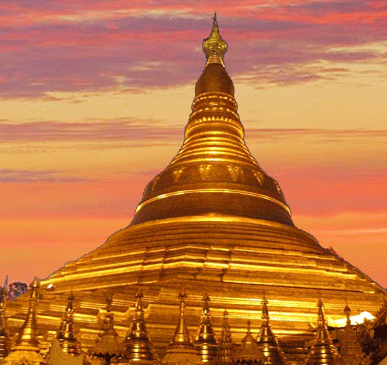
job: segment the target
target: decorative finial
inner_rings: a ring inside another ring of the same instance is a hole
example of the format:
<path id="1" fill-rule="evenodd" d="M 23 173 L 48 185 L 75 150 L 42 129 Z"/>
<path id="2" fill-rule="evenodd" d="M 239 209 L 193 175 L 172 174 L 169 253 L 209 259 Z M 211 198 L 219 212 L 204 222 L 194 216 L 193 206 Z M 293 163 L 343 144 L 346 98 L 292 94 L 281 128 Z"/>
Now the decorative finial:
<path id="1" fill-rule="evenodd" d="M 78 356 L 82 353 L 80 345 L 78 341 L 74 332 L 73 321 L 74 309 L 74 305 L 73 303 L 75 298 L 72 290 L 68 298 L 67 306 L 65 310 L 64 314 L 58 333 L 56 337 L 63 352 L 69 355 L 74 356 Z"/>
<path id="2" fill-rule="evenodd" d="M 247 322 L 247 333 L 250 334 L 251 334 L 251 322 L 249 319 Z"/>
<path id="3" fill-rule="evenodd" d="M 126 354 L 128 358 L 129 362 L 138 362 L 146 360 L 151 362 L 158 361 L 158 357 L 154 349 L 148 333 L 146 327 L 144 316 L 144 312 L 142 300 L 143 296 L 141 288 L 136 295 L 136 300 L 135 311 L 132 322 L 131 327 L 128 332 L 124 341 L 123 344 L 126 349 Z"/>
<path id="4" fill-rule="evenodd" d="M 40 284 L 36 276 L 30 286 L 30 290 L 31 292 L 29 302 L 29 308 L 27 313 L 27 317 L 23 325 L 15 344 L 15 348 L 27 348 L 33 351 L 39 352 L 39 343 L 37 337 L 37 315 L 36 310 L 39 293 Z"/>
<path id="5" fill-rule="evenodd" d="M 185 300 L 187 296 L 183 288 L 179 294 L 180 304 L 180 311 L 178 323 L 176 329 L 169 347 L 193 347 L 193 346 L 188 330 L 185 319 Z"/>
<path id="6" fill-rule="evenodd" d="M 198 331 L 195 341 L 195 345 L 199 348 L 199 353 L 204 363 L 210 362 L 215 358 L 218 346 L 216 337 L 211 322 L 209 304 L 210 299 L 207 293 L 203 297 L 203 301 L 202 314 Z"/>
<path id="7" fill-rule="evenodd" d="M 213 18 L 213 24 L 212 31 L 209 37 L 203 41 L 203 50 L 206 54 L 207 60 L 206 66 L 213 63 L 217 63 L 225 67 L 223 60 L 224 55 L 227 50 L 227 44 L 221 37 L 219 33 L 219 28 L 217 23 L 216 12 Z"/>
<path id="8" fill-rule="evenodd" d="M 274 334 L 270 325 L 268 306 L 267 307 L 268 301 L 264 292 L 262 303 L 262 311 L 261 328 L 260 333 L 257 339 L 258 346 L 263 352 L 267 359 L 269 364 L 278 365 L 285 365 L 286 361 L 283 350 L 280 346 L 278 341 Z"/>

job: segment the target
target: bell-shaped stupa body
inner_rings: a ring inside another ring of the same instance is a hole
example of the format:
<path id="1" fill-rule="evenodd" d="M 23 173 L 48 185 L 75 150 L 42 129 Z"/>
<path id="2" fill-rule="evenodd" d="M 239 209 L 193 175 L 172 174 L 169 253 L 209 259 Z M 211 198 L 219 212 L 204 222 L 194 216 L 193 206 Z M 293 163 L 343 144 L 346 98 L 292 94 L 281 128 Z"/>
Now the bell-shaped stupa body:
<path id="1" fill-rule="evenodd" d="M 178 154 L 166 169 L 148 183 L 131 225 L 111 235 L 103 246 L 60 269 L 43 282 L 43 289 L 50 287 L 50 294 L 42 300 L 43 322 L 46 329 L 56 327 L 62 314 L 55 305 L 55 296 L 61 304 L 72 288 L 81 304 L 77 323 L 82 330 L 79 336 L 84 351 L 93 346 L 99 329 L 94 316 L 104 304 L 104 291 L 114 290 L 116 305 L 115 327 L 120 337 L 124 337 L 130 316 L 127 312 L 127 307 L 133 307 L 133 297 L 139 288 L 146 290 L 148 306 L 145 313 L 148 332 L 161 359 L 173 334 L 176 324 L 176 293 L 183 286 L 190 295 L 190 307 L 186 314 L 189 331 L 195 331 L 202 305 L 201 298 L 205 292 L 211 297 L 212 326 L 217 334 L 221 332 L 223 310 L 227 309 L 232 315 L 230 322 L 235 343 L 240 343 L 245 331 L 245 323 L 256 310 L 265 290 L 270 291 L 271 309 L 277 314 L 271 321 L 272 329 L 281 340 L 289 363 L 293 360 L 286 351 L 286 342 L 295 339 L 299 343 L 312 337 L 312 325 L 315 321 L 315 305 L 320 294 L 330 306 L 329 312 L 332 319 L 342 318 L 342 297 L 350 301 L 354 315 L 364 311 L 376 313 L 382 304 L 385 291 L 361 272 L 329 251 L 321 247 L 315 238 L 294 226 L 289 209 L 277 182 L 262 170 L 244 143 L 244 132 L 237 110 L 233 84 L 225 69 L 223 56 L 227 48 L 219 33 L 218 24 L 214 21 L 212 33 L 203 46 L 208 61 L 196 85 L 192 111 L 185 132 L 185 140 Z M 20 316 L 20 305 L 25 299 L 21 297 L 14 306 L 9 306 L 10 315 Z M 257 99 L 257 108 L 265 108 Z M 13 325 L 12 330 L 14 334 L 19 328 Z"/>

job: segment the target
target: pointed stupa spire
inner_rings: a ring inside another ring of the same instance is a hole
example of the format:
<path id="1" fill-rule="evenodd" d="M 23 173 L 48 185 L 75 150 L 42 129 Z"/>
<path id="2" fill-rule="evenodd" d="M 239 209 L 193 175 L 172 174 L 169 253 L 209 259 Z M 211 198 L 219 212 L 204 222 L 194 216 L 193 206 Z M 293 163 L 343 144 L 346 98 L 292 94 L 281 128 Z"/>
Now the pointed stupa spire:
<path id="1" fill-rule="evenodd" d="M 101 358 L 105 359 L 107 363 L 110 363 L 112 359 L 120 359 L 124 357 L 125 353 L 125 349 L 120 343 L 117 333 L 114 328 L 114 315 L 112 311 L 112 305 L 113 299 L 111 295 L 107 299 L 107 310 L 103 326 L 103 332 L 99 341 L 94 347 L 89 350 L 89 354 L 94 357 Z"/>
<path id="2" fill-rule="evenodd" d="M 210 298 L 206 293 L 202 299 L 203 301 L 202 314 L 200 324 L 197 335 L 195 341 L 195 345 L 199 348 L 199 352 L 202 359 L 203 363 L 209 363 L 216 358 L 217 348 L 218 348 L 217 341 L 211 322 L 209 304 Z"/>
<path id="3" fill-rule="evenodd" d="M 136 302 L 134 314 L 131 327 L 127 334 L 123 344 L 126 350 L 126 355 L 129 361 L 130 362 L 134 362 L 141 364 L 158 363 L 159 361 L 147 331 L 144 316 L 144 311 L 142 299 L 144 295 L 140 289 L 136 295 Z"/>
<path id="4" fill-rule="evenodd" d="M 262 313 L 261 328 L 260 333 L 257 340 L 258 345 L 263 352 L 267 359 L 268 364 L 282 365 L 286 364 L 285 356 L 272 330 L 270 323 L 269 314 L 267 304 L 266 296 L 264 295 L 262 303 Z"/>
<path id="5" fill-rule="evenodd" d="M 180 304 L 180 310 L 178 323 L 171 342 L 169 346 L 172 347 L 188 347 L 192 348 L 193 346 L 186 323 L 185 316 L 185 301 L 187 296 L 183 288 L 179 294 Z"/>
<path id="6" fill-rule="evenodd" d="M 45 364 L 45 359 L 40 355 L 39 342 L 37 336 L 37 314 L 36 312 L 39 295 L 40 284 L 36 276 L 30 286 L 30 291 L 29 306 L 26 319 L 20 331 L 14 346 L 11 348 L 11 352 L 4 360 L 4 364 L 19 364 L 26 363 L 32 365 L 38 365 Z"/>
<path id="7" fill-rule="evenodd" d="M 6 308 L 7 285 L 7 278 L 1 291 L 0 308 L 0 362 L 9 354 L 11 346 L 11 340 L 7 321 Z"/>
<path id="8" fill-rule="evenodd" d="M 361 343 L 357 335 L 356 327 L 351 325 L 350 314 L 351 310 L 347 302 L 344 310 L 347 320 L 344 330 L 339 332 L 340 352 L 340 364 L 345 365 L 358 365 L 362 363 L 362 359 L 366 356 L 363 352 Z"/>
<path id="9" fill-rule="evenodd" d="M 320 297 L 318 304 L 318 319 L 316 336 L 314 344 L 313 344 L 305 361 L 304 365 L 329 365 L 336 364 L 338 360 L 338 355 L 337 351 L 332 342 L 330 336 L 325 319 L 324 314 L 323 308 L 323 304 Z"/>
<path id="10" fill-rule="evenodd" d="M 33 349 L 39 350 L 38 346 L 39 342 L 37 338 L 37 318 L 36 310 L 39 294 L 40 284 L 36 276 L 30 286 L 30 291 L 29 308 L 27 313 L 27 317 L 23 325 L 21 330 L 15 343 L 16 347 L 24 347 Z"/>
<path id="11" fill-rule="evenodd" d="M 186 323 L 185 316 L 185 299 L 188 297 L 185 293 L 184 289 L 182 289 L 179 295 L 180 303 L 180 311 L 179 316 L 178 323 L 171 342 L 168 347 L 166 354 L 162 360 L 162 364 L 169 365 L 185 365 L 189 364 L 194 365 L 204 365 L 200 356 L 199 357 L 198 349 L 194 347 L 190 337 Z"/>
<path id="12" fill-rule="evenodd" d="M 76 336 L 74 332 L 73 318 L 74 314 L 74 298 L 75 300 L 72 290 L 68 298 L 67 304 L 62 321 L 57 334 L 57 338 L 62 349 L 64 353 L 69 354 L 67 355 L 77 356 L 82 354 L 80 343 L 77 340 Z"/>
<path id="13" fill-rule="evenodd" d="M 203 51 L 205 52 L 207 59 L 206 66 L 212 63 L 216 63 L 220 64 L 224 67 L 223 57 L 227 49 L 227 44 L 221 37 L 219 33 L 219 28 L 217 23 L 216 14 L 214 14 L 212 31 L 209 37 L 203 41 Z"/>
<path id="14" fill-rule="evenodd" d="M 232 360 L 231 355 L 232 357 L 232 350 L 233 346 L 231 332 L 229 324 L 228 315 L 228 313 L 226 309 L 223 314 L 223 322 L 221 336 L 219 344 L 217 359 L 218 359 L 218 363 L 225 365 L 231 364 Z"/>

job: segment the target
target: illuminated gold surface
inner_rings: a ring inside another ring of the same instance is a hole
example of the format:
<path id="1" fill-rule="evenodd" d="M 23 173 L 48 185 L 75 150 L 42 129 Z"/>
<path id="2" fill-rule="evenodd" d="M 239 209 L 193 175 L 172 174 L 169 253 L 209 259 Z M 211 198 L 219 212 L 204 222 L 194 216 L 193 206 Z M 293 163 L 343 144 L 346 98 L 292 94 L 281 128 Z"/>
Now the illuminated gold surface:
<path id="1" fill-rule="evenodd" d="M 158 357 L 154 349 L 148 333 L 146 327 L 144 316 L 144 310 L 142 301 L 143 295 L 141 289 L 136 295 L 136 305 L 131 327 L 124 341 L 125 351 L 126 349 L 126 355 L 130 363 L 147 364 L 157 364 L 159 361 Z"/>
<path id="2" fill-rule="evenodd" d="M 262 311 L 261 328 L 260 333 L 257 340 L 259 346 L 265 356 L 267 360 L 267 364 L 274 365 L 285 365 L 286 363 L 285 357 L 283 352 L 271 328 L 270 323 L 266 297 L 264 297 L 262 304 Z"/>
<path id="3" fill-rule="evenodd" d="M 304 365 L 332 365 L 338 362 L 339 358 L 336 348 L 334 347 L 328 331 L 327 325 L 325 320 L 322 300 L 321 302 L 321 298 L 318 303 L 318 317 L 317 330 L 314 344 L 311 348 L 307 358 Z"/>
<path id="4" fill-rule="evenodd" d="M 218 351 L 217 358 L 218 363 L 222 365 L 227 365 L 231 364 L 232 360 L 232 354 L 233 344 L 231 331 L 228 318 L 228 313 L 226 309 L 223 314 L 223 322 L 221 334 Z"/>
<path id="5" fill-rule="evenodd" d="M 30 287 L 29 304 L 27 316 L 21 328 L 14 346 L 12 346 L 11 351 L 7 357 L 3 361 L 3 365 L 21 365 L 25 364 L 32 365 L 41 365 L 45 364 L 45 360 L 40 353 L 38 337 L 37 336 L 37 316 L 36 309 L 39 295 L 40 284 L 36 276 Z"/>
<path id="6" fill-rule="evenodd" d="M 213 362 L 216 358 L 218 346 L 216 336 L 213 328 L 211 322 L 209 306 L 210 297 L 206 294 L 203 298 L 203 302 L 202 313 L 200 321 L 200 325 L 198 331 L 194 344 L 199 350 L 199 354 L 204 364 L 208 364 Z"/>
<path id="7" fill-rule="evenodd" d="M 111 297 L 108 297 L 107 302 L 107 309 L 104 321 L 103 332 L 99 341 L 94 347 L 89 350 L 89 355 L 106 359 L 108 364 L 112 359 L 116 358 L 120 359 L 125 356 L 125 349 L 121 344 L 118 337 L 117 333 L 114 328 L 114 316 L 111 310 L 112 302 L 113 301 Z"/>
<path id="8" fill-rule="evenodd" d="M 79 343 L 74 332 L 74 328 L 73 321 L 74 310 L 73 306 L 74 296 L 72 292 L 68 298 L 68 302 L 57 336 L 58 341 L 61 348 L 64 353 L 70 355 L 74 356 L 78 356 L 82 353 L 80 344 Z"/>
<path id="9" fill-rule="evenodd" d="M 234 351 L 233 360 L 235 364 L 244 364 L 248 363 L 257 364 L 265 364 L 267 360 L 262 350 L 258 345 L 256 341 L 253 337 L 251 333 L 251 322 L 249 319 L 247 322 L 247 332 L 245 336 L 242 340 L 240 346 Z"/>
<path id="10" fill-rule="evenodd" d="M 148 184 L 133 221 L 129 226 L 113 234 L 103 246 L 60 269 L 43 282 L 42 298 L 37 309 L 39 318 L 39 338 L 44 346 L 50 346 L 45 335 L 58 329 L 69 293 L 73 289 L 80 304 L 74 316 L 74 322 L 80 331 L 77 335 L 85 351 L 94 346 L 100 330 L 97 318 L 105 308 L 106 292 L 114 291 L 114 307 L 115 329 L 120 338 L 125 338 L 130 318 L 133 322 L 127 338 L 131 344 L 128 348 L 129 354 L 140 361 L 156 361 L 149 335 L 160 357 L 164 355 L 179 319 L 177 296 L 183 286 L 189 295 L 185 302 L 185 320 L 189 331 L 196 331 L 202 310 L 201 299 L 206 292 L 211 298 L 211 324 L 215 334 L 220 334 L 223 323 L 223 312 L 227 309 L 234 343 L 240 343 L 246 332 L 246 320 L 261 321 L 261 304 L 264 293 L 270 298 L 270 324 L 285 352 L 289 362 L 302 359 L 304 342 L 311 339 L 315 321 L 315 304 L 320 296 L 324 301 L 327 315 L 334 321 L 343 318 L 344 298 L 349 302 L 354 315 L 366 311 L 374 315 L 384 302 L 385 290 L 348 263 L 320 246 L 316 239 L 307 233 L 294 227 L 287 204 L 278 183 L 264 172 L 251 155 L 243 140 L 244 132 L 237 111 L 233 84 L 221 62 L 213 62 L 206 66 L 196 85 L 192 111 L 185 132 L 184 144 L 169 166 Z M 23 295 L 16 301 L 8 304 L 8 323 L 12 336 L 18 333 L 24 321 L 29 302 L 28 295 Z M 135 309 L 133 299 L 138 289 L 144 289 L 145 310 L 142 305 L 142 297 L 138 297 Z M 56 290 L 45 290 L 50 283 Z"/>

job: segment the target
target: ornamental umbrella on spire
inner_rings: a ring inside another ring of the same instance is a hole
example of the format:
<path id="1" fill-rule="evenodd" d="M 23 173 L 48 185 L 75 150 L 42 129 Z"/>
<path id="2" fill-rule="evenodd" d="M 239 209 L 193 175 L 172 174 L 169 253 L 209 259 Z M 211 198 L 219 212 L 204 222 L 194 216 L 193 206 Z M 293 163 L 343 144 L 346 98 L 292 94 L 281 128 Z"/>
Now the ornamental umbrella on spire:
<path id="1" fill-rule="evenodd" d="M 219 345 L 217 359 L 219 364 L 227 365 L 231 364 L 232 360 L 232 350 L 233 346 L 231 333 L 228 318 L 228 313 L 226 309 L 223 314 L 223 322 L 220 342 Z"/>
<path id="2" fill-rule="evenodd" d="M 324 315 L 323 306 L 321 299 L 319 299 L 318 306 L 318 322 L 316 336 L 315 341 L 309 352 L 304 365 L 330 365 L 337 364 L 338 360 L 338 355 L 337 351 L 332 342 L 330 336 L 325 319 Z"/>
<path id="3" fill-rule="evenodd" d="M 29 306 L 26 319 L 21 329 L 15 344 L 12 348 L 10 353 L 4 360 L 3 365 L 10 364 L 14 365 L 26 363 L 30 365 L 38 365 L 45 364 L 44 358 L 40 355 L 39 342 L 37 336 L 37 316 L 36 309 L 39 296 L 39 292 L 40 284 L 36 276 L 30 286 L 30 292 Z"/>
<path id="4" fill-rule="evenodd" d="M 285 365 L 286 363 L 285 357 L 283 352 L 279 344 L 277 339 L 272 331 L 270 323 L 266 297 L 264 296 L 263 300 L 262 309 L 262 319 L 261 330 L 257 340 L 259 346 L 263 352 L 267 359 L 267 364 L 280 365 Z"/>
<path id="5" fill-rule="evenodd" d="M 184 291 L 184 289 L 182 289 L 179 295 L 180 303 L 180 310 L 179 317 L 176 329 L 172 338 L 172 340 L 168 347 L 166 354 L 162 361 L 163 364 L 172 365 L 184 364 L 185 365 L 199 365 L 203 364 L 203 363 L 197 349 L 193 345 L 187 326 L 185 316 L 185 300 L 187 296 Z"/>
<path id="6" fill-rule="evenodd" d="M 208 38 L 204 40 L 203 45 L 203 51 L 205 52 L 207 59 L 207 65 L 214 63 L 218 63 L 224 66 L 223 57 L 227 49 L 227 44 L 221 37 L 219 33 L 219 28 L 217 23 L 216 12 L 214 15 L 212 32 Z"/>
<path id="7" fill-rule="evenodd" d="M 202 300 L 203 300 L 202 314 L 200 324 L 197 335 L 195 341 L 195 345 L 198 347 L 200 356 L 201 356 L 203 363 L 209 363 L 213 361 L 216 357 L 217 349 L 218 348 L 217 341 L 211 322 L 209 306 L 210 297 L 206 294 L 205 294 Z"/>
<path id="8" fill-rule="evenodd" d="M 4 358 L 9 354 L 11 346 L 11 340 L 7 321 L 6 310 L 7 283 L 5 283 L 3 287 L 1 292 L 0 309 L 0 364 Z"/>
<path id="9" fill-rule="evenodd" d="M 135 310 L 132 322 L 131 327 L 123 343 L 126 350 L 126 356 L 128 359 L 128 363 L 145 364 L 155 364 L 159 363 L 159 360 L 147 331 L 144 316 L 144 310 L 142 301 L 143 295 L 142 291 L 140 289 L 136 296 L 136 301 Z"/>

